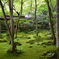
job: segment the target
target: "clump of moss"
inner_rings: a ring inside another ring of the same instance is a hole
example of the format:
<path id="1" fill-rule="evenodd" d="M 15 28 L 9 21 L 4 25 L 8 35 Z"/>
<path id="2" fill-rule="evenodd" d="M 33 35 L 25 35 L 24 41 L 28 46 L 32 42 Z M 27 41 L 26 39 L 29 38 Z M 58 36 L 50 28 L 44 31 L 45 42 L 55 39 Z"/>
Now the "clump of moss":
<path id="1" fill-rule="evenodd" d="M 26 43 L 34 44 L 35 42 L 35 40 L 31 40 L 27 42 Z"/>
<path id="2" fill-rule="evenodd" d="M 29 48 L 32 48 L 34 46 L 29 46 Z"/>
<path id="3" fill-rule="evenodd" d="M 53 45 L 53 42 L 49 41 L 48 42 L 44 42 L 40 45 L 49 45 L 47 46 L 52 45 Z"/>
<path id="4" fill-rule="evenodd" d="M 17 49 L 14 51 L 13 52 L 10 48 L 7 52 L 9 54 L 17 56 L 22 54 L 25 53 L 21 50 L 17 50 Z"/>
<path id="5" fill-rule="evenodd" d="M 52 51 L 48 51 L 42 54 L 44 55 L 41 56 L 47 56 L 48 58 L 49 59 L 56 59 L 57 57 L 57 55 L 56 50 L 50 50 Z"/>

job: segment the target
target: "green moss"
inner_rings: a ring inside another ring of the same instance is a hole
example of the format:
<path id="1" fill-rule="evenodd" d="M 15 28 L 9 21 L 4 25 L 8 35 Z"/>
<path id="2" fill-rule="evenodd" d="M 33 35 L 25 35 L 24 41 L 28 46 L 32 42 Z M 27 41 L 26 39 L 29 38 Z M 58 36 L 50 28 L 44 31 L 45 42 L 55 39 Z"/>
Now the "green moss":
<path id="1" fill-rule="evenodd" d="M 45 47 L 42 45 L 40 44 L 43 42 L 47 42 L 52 40 L 46 40 L 44 39 L 43 41 L 39 41 L 39 45 L 37 45 L 38 43 L 37 42 L 31 45 L 32 44 L 25 43 L 31 40 L 35 40 L 35 38 L 33 36 L 36 34 L 34 33 L 27 33 L 21 32 L 20 34 L 19 32 L 17 36 L 19 37 L 16 39 L 15 38 L 15 42 L 18 42 L 22 44 L 21 46 L 17 46 L 17 49 L 23 51 L 24 53 L 17 56 L 10 54 L 7 53 L 8 49 L 10 49 L 11 46 L 10 46 L 8 42 L 2 43 L 0 43 L 0 59 L 47 59 L 47 56 L 42 56 L 43 54 L 44 53 L 48 51 L 56 49 L 57 48 L 53 45 L 50 45 Z M 6 38 L 5 34 L 2 35 L 4 36 L 3 40 L 7 39 Z M 45 38 L 47 36 L 43 35 L 44 36 L 41 35 L 42 39 L 44 37 Z M 30 39 L 26 38 L 23 37 L 30 37 Z M 33 46 L 30 48 L 28 47 Z M 41 33 L 42 35 L 42 32 L 40 32 Z M 24 38 L 19 38 L 22 37 Z"/>

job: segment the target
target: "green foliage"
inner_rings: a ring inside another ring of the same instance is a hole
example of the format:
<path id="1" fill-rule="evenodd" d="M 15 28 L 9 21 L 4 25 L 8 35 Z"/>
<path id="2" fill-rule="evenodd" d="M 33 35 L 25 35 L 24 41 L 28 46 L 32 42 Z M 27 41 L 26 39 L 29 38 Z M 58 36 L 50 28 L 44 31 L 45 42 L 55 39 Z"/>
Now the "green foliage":
<path id="1" fill-rule="evenodd" d="M 52 45 L 50 46 L 51 45 L 47 46 L 48 42 L 52 41 L 53 43 L 52 37 L 51 39 L 51 34 L 49 30 L 43 30 L 45 28 L 46 29 L 46 27 L 49 27 L 48 10 L 47 5 L 45 0 L 37 0 L 37 16 L 36 14 L 37 17 L 39 29 L 38 28 L 39 32 L 38 37 L 39 35 L 38 39 L 38 43 L 36 40 L 36 37 L 33 37 L 37 34 L 35 33 L 34 33 L 36 25 L 34 22 L 34 27 L 33 24 L 33 20 L 36 21 L 34 20 L 35 12 L 34 14 L 35 8 L 35 6 L 34 1 L 36 0 L 32 0 L 32 6 L 29 5 L 31 5 L 31 1 L 29 0 L 23 0 L 23 14 L 24 16 L 28 14 L 29 14 L 29 11 L 31 16 L 32 14 L 32 19 L 14 19 L 15 23 L 14 27 L 15 25 L 16 27 L 16 21 L 19 20 L 19 26 L 20 34 L 18 31 L 17 38 L 16 37 L 14 41 L 17 42 L 21 43 L 22 45 L 21 46 L 17 46 L 18 51 L 19 49 L 24 51 L 26 53 L 21 54 L 18 56 L 11 55 L 6 53 L 6 52 L 11 46 L 9 44 L 9 39 L 8 35 L 5 34 L 7 33 L 2 33 L 2 37 L 4 38 L 0 38 L 0 40 L 4 40 L 8 41 L 4 43 L 0 43 L 0 59 L 20 59 L 18 58 L 23 59 L 47 59 L 47 57 L 41 55 L 44 54 L 42 53 L 49 51 L 50 50 L 54 50 L 56 47 Z M 20 9 L 21 5 L 21 0 L 14 0 L 14 4 L 13 2 L 15 8 L 19 13 L 20 15 L 21 7 Z M 50 0 L 52 1 L 49 0 L 54 16 L 56 13 L 55 8 L 56 2 L 55 4 L 56 0 Z M 6 15 L 10 15 L 9 6 L 8 5 L 8 1 L 4 6 L 4 7 L 6 14 Z M 6 30 L 5 23 L 4 25 L 4 21 L 0 21 L 2 24 L 2 30 Z M 1 8 L 0 9 L 0 16 L 3 16 Z M 17 16 L 17 14 L 14 10 L 13 13 L 14 11 L 13 15 L 16 16 Z M 2 0 L 3 4 L 5 4 L 3 3 L 9 0 Z M 44 43 L 45 45 L 44 46 L 40 44 Z M 29 33 L 29 32 L 33 30 L 33 32 Z M 29 9 L 32 8 L 32 10 Z M 30 44 L 28 44 L 29 41 Z M 41 27 L 41 31 L 40 29 Z"/>
<path id="2" fill-rule="evenodd" d="M 10 48 L 12 46 L 10 46 L 8 41 L 4 43 L 0 43 L 0 58 L 5 59 L 20 59 L 18 58 L 23 59 L 41 59 L 39 58 L 44 59 L 42 58 L 47 59 L 49 57 L 45 56 L 41 56 L 48 51 L 52 51 L 50 50 L 54 51 L 56 47 L 52 45 L 45 45 L 45 46 L 41 44 L 43 43 L 47 43 L 53 40 L 46 40 L 47 37 L 49 37 L 48 34 L 50 35 L 48 31 L 46 30 L 42 31 L 42 29 L 39 33 L 39 35 L 40 35 L 43 40 L 44 38 L 43 42 L 42 40 L 38 42 L 40 43 L 37 43 L 35 38 L 32 36 L 35 36 L 35 33 L 33 32 L 27 32 L 29 33 L 22 32 L 18 33 L 17 38 L 16 37 L 15 42 L 20 42 L 16 44 L 22 43 L 21 44 L 23 45 L 19 46 L 18 44 L 17 49 L 21 51 L 21 52 L 25 52 L 21 54 L 16 55 L 18 54 L 14 54 L 6 53 Z M 3 40 L 6 40 L 6 33 L 3 33 L 2 36 L 4 37 Z M 27 38 L 30 37 L 29 39 Z M 1 38 L 0 40 L 2 40 Z"/>

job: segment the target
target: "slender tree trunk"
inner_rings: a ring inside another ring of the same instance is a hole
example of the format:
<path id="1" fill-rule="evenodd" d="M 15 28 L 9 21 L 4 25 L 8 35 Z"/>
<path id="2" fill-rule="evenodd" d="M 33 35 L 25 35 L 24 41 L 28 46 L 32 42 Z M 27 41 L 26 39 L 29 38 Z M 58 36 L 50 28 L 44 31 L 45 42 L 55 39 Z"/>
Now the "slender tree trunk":
<path id="1" fill-rule="evenodd" d="M 21 11 L 20 12 L 22 17 L 23 9 L 23 0 L 21 0 Z"/>
<path id="2" fill-rule="evenodd" d="M 14 38 L 17 38 L 17 33 L 18 25 L 16 21 L 16 37 Z"/>
<path id="3" fill-rule="evenodd" d="M 50 24 L 52 35 L 52 36 L 54 40 L 54 45 L 56 45 L 56 39 L 54 29 L 53 24 L 53 20 L 52 22 L 53 17 L 51 8 L 49 4 L 49 1 L 48 0 L 46 1 L 47 3 L 49 14 Z"/>
<path id="4" fill-rule="evenodd" d="M 0 23 L 0 39 L 1 37 L 1 21 Z"/>
<path id="5" fill-rule="evenodd" d="M 57 0 L 57 14 L 56 25 L 56 46 L 59 47 L 59 0 Z"/>
<path id="6" fill-rule="evenodd" d="M 13 0 L 9 0 L 9 4 L 10 14 L 10 25 L 11 37 L 10 38 L 12 47 L 12 51 L 16 52 L 15 51 L 16 47 L 14 44 L 14 25 L 13 14 Z"/>
<path id="7" fill-rule="evenodd" d="M 32 12 L 32 0 L 31 1 L 30 8 L 30 12 Z"/>
<path id="8" fill-rule="evenodd" d="M 57 11 L 56 23 L 56 41 L 57 53 L 57 59 L 59 59 L 59 0 L 56 0 L 57 4 L 56 2 L 57 7 L 56 11 Z"/>
<path id="9" fill-rule="evenodd" d="M 9 36 L 11 36 L 11 32 L 7 21 L 6 14 L 4 10 L 4 7 L 1 0 L 0 1 L 0 3 L 2 11 L 4 18 L 6 27 L 8 31 Z M 10 39 L 10 41 L 11 41 L 11 40 Z"/>
<path id="10" fill-rule="evenodd" d="M 17 37 L 18 27 L 19 19 L 16 23 L 16 39 Z"/>
<path id="11" fill-rule="evenodd" d="M 37 13 L 37 0 L 35 0 L 35 16 L 36 28 L 36 39 L 38 39 L 38 21 L 36 15 L 37 15 L 36 11 Z"/>

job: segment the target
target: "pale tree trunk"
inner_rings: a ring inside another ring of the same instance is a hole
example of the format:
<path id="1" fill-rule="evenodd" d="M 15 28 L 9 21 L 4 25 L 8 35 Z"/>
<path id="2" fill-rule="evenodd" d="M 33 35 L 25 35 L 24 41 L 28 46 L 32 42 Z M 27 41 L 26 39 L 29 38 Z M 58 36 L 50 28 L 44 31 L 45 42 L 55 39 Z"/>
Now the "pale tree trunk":
<path id="1" fill-rule="evenodd" d="M 31 13 L 32 11 L 32 0 L 31 0 L 30 9 Z"/>
<path id="2" fill-rule="evenodd" d="M 6 16 L 4 9 L 4 7 L 1 1 L 1 0 L 0 1 L 0 3 L 3 14 L 5 20 L 6 28 L 7 28 L 10 39 L 12 48 L 12 51 L 15 51 L 16 47 L 16 45 L 14 43 L 14 27 L 13 14 L 13 0 L 9 0 L 10 13 L 10 27 L 9 27 Z"/>
<path id="3" fill-rule="evenodd" d="M 9 4 L 10 14 L 10 29 L 11 33 L 10 38 L 12 47 L 12 51 L 15 51 L 16 47 L 14 44 L 14 25 L 13 14 L 13 0 L 9 0 Z"/>

